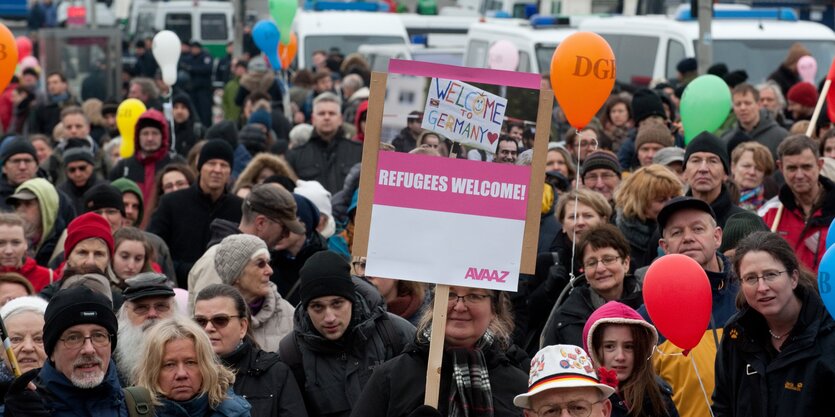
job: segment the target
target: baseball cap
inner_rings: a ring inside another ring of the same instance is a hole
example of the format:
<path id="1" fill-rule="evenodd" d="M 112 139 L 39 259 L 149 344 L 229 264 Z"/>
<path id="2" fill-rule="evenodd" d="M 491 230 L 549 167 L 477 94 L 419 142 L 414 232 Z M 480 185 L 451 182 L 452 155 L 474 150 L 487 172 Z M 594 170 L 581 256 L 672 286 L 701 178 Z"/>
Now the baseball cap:
<path id="1" fill-rule="evenodd" d="M 305 234 L 305 226 L 298 219 L 296 214 L 297 206 L 294 198 L 292 194 L 283 188 L 274 184 L 260 184 L 253 187 L 251 191 L 244 200 L 244 204 L 254 211 L 282 223 L 292 232 L 298 234 Z"/>
<path id="2" fill-rule="evenodd" d="M 658 164 L 666 166 L 674 162 L 678 162 L 683 163 L 684 159 L 685 150 L 681 148 L 675 147 L 665 147 L 656 152 L 654 156 L 652 161 L 654 164 Z"/>
<path id="3" fill-rule="evenodd" d="M 713 210 L 708 203 L 693 197 L 687 196 L 682 196 L 671 199 L 667 202 L 656 217 L 661 231 L 663 231 L 671 216 L 677 212 L 686 209 L 695 209 L 710 214 L 712 218 L 716 219 L 716 216 Z"/>
<path id="4" fill-rule="evenodd" d="M 124 299 L 132 301 L 143 298 L 156 296 L 173 297 L 175 294 L 173 290 L 168 284 L 167 276 L 154 272 L 145 272 L 125 280 L 126 287 L 123 292 Z"/>

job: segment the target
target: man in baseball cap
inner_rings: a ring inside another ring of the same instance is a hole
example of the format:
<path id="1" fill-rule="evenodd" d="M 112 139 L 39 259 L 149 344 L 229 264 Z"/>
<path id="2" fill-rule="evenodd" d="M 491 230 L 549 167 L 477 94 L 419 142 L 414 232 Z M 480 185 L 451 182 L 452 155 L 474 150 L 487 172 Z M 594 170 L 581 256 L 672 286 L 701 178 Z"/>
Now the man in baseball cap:
<path id="1" fill-rule="evenodd" d="M 600 382 L 596 374 L 590 357 L 582 348 L 572 345 L 551 345 L 543 348 L 535 356 L 531 363 L 528 392 L 515 397 L 513 402 L 516 406 L 525 409 L 525 417 L 550 416 L 562 416 L 566 410 L 573 416 L 609 417 L 612 407 L 609 397 L 615 392 L 614 388 Z"/>

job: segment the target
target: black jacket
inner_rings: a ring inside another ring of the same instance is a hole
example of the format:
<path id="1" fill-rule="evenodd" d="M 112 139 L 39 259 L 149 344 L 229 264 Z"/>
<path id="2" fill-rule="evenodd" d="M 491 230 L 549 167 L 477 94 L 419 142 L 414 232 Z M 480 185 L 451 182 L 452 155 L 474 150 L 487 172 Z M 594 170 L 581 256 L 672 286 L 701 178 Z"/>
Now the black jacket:
<path id="1" fill-rule="evenodd" d="M 101 179 L 94 173 L 83 187 L 76 187 L 68 178 L 64 183 L 57 187 L 59 190 L 64 192 L 70 199 L 76 213 L 85 213 L 86 210 L 83 204 L 83 196 L 85 192 L 94 186 L 104 182 L 105 181 Z"/>
<path id="2" fill-rule="evenodd" d="M 323 187 L 333 194 L 341 190 L 346 177 L 353 166 L 362 161 L 362 144 L 346 139 L 341 127 L 330 142 L 323 140 L 318 133 L 314 130 L 309 141 L 305 144 L 288 152 L 286 159 L 300 179 L 319 181 Z"/>
<path id="3" fill-rule="evenodd" d="M 161 199 L 158 207 L 152 216 L 148 231 L 157 235 L 165 241 L 169 247 L 174 264 L 179 286 L 186 289 L 188 273 L 193 265 L 203 254 L 211 236 L 211 231 L 209 226 L 214 219 L 220 218 L 235 222 L 239 222 L 241 218 L 242 199 L 229 193 L 225 193 L 216 201 L 212 201 L 210 196 L 200 189 L 198 180 L 193 185 L 186 189 L 164 194 Z"/>
<path id="4" fill-rule="evenodd" d="M 392 140 L 392 144 L 397 152 L 408 152 L 412 150 L 416 147 L 416 143 L 417 139 L 411 132 L 408 127 L 402 129 L 400 133 Z"/>
<path id="5" fill-rule="evenodd" d="M 45 134 L 51 137 L 54 127 L 61 121 L 60 114 L 63 109 L 70 106 L 81 106 L 76 98 L 70 95 L 67 99 L 61 102 L 55 102 L 51 100 L 35 107 L 32 115 L 30 119 L 30 128 L 29 133 L 40 133 Z"/>
<path id="6" fill-rule="evenodd" d="M 253 408 L 249 411 L 253 417 L 306 417 L 307 415 L 301 392 L 293 375 L 288 367 L 280 361 L 276 353 L 266 352 L 255 346 L 246 339 L 235 351 L 221 358 L 224 364 L 232 369 L 236 375 L 233 389 L 235 393 L 245 398 Z"/>
<path id="7" fill-rule="evenodd" d="M 595 306 L 591 296 L 592 289 L 587 283 L 573 289 L 564 302 L 553 310 L 543 331 L 544 345 L 569 344 L 583 346 L 582 332 L 587 319 L 600 306 Z M 630 275 L 624 278 L 623 289 L 623 295 L 619 301 L 637 310 L 643 303 L 643 298 L 640 283 L 634 276 Z"/>
<path id="8" fill-rule="evenodd" d="M 373 374 L 351 413 L 352 417 L 405 417 L 423 403 L 425 391 L 429 344 L 411 344 L 405 352 L 375 369 Z M 518 417 L 523 415 L 523 410 L 513 405 L 513 397 L 527 391 L 527 373 L 521 369 L 520 364 L 515 363 L 497 346 L 491 346 L 483 350 L 489 376 L 495 417 Z M 444 417 L 448 412 L 448 402 L 452 377 L 452 357 L 444 354 L 440 380 L 439 411 Z M 471 412 L 473 417 L 479 415 Z"/>
<path id="9" fill-rule="evenodd" d="M 679 417 L 679 414 L 672 400 L 672 389 L 668 383 L 661 378 L 656 376 L 656 381 L 660 388 L 663 401 L 666 407 L 666 413 L 659 415 L 649 414 L 644 411 L 643 417 Z M 612 403 L 612 411 L 610 417 L 634 417 L 629 415 L 629 409 L 627 403 L 616 393 L 608 397 Z M 651 410 L 651 403 L 649 397 L 645 397 L 644 402 L 644 410 Z"/>
<path id="10" fill-rule="evenodd" d="M 323 251 L 328 249 L 327 241 L 317 232 L 313 232 L 307 236 L 305 243 L 301 250 L 294 256 L 286 250 L 273 253 L 270 264 L 274 272 L 271 279 L 276 285 L 280 294 L 291 304 L 295 306 L 299 303 L 300 299 L 298 287 L 299 271 L 306 261 L 316 252 Z"/>
<path id="11" fill-rule="evenodd" d="M 748 306 L 733 316 L 725 327 L 715 367 L 716 385 L 713 397 L 713 410 L 716 417 L 732 416 L 737 417 L 817 416 L 829 414 L 835 394 L 835 324 L 816 292 L 801 290 L 802 307 L 796 324 L 778 353 L 773 349 L 765 320 L 761 314 Z"/>

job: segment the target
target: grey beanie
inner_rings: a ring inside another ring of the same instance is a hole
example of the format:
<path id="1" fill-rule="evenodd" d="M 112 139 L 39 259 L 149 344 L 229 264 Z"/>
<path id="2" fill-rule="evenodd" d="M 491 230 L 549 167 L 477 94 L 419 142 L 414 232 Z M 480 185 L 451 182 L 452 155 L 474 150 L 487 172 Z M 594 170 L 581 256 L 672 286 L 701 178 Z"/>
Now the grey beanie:
<path id="1" fill-rule="evenodd" d="M 224 238 L 218 245 L 214 260 L 214 264 L 216 271 L 224 284 L 233 285 L 242 274 L 248 262 L 260 252 L 268 253 L 267 247 L 264 241 L 260 238 L 253 235 L 243 234 L 235 234 Z"/>

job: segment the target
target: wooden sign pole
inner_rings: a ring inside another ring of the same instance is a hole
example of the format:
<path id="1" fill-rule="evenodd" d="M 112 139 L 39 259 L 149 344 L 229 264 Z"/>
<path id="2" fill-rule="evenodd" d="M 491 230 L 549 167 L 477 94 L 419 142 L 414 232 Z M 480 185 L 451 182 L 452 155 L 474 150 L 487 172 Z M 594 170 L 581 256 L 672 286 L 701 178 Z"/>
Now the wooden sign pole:
<path id="1" fill-rule="evenodd" d="M 443 352 L 444 348 L 445 331 L 448 307 L 449 292 L 450 286 L 438 283 L 435 287 L 433 313 L 430 345 L 427 368 L 424 404 L 431 406 L 437 409 L 438 405 Z"/>

